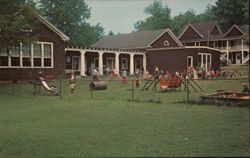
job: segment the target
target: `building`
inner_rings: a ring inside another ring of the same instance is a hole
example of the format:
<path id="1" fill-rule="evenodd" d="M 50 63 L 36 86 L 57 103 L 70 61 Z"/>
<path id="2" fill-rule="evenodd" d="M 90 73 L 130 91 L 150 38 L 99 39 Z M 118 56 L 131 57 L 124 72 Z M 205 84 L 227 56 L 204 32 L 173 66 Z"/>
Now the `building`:
<path id="1" fill-rule="evenodd" d="M 247 25 L 240 26 L 236 25 L 233 25 L 227 32 L 223 33 L 220 28 L 220 27 L 216 21 L 209 21 L 211 22 L 197 23 L 190 23 L 184 27 L 182 31 L 179 35 L 178 39 L 182 42 L 184 46 L 205 46 L 218 49 L 222 52 L 221 56 L 221 60 L 226 60 L 227 64 L 241 64 L 239 65 L 248 64 L 249 62 L 249 46 L 246 42 L 243 36 L 247 33 L 248 27 Z"/>
<path id="2" fill-rule="evenodd" d="M 146 71 L 152 72 L 155 66 L 159 66 L 163 70 L 167 70 L 171 72 L 179 71 L 178 72 L 186 71 L 189 66 L 198 67 L 206 66 L 205 67 L 211 66 L 215 69 L 219 69 L 220 63 L 220 51 L 217 49 L 204 46 L 195 47 L 193 46 L 184 46 L 172 32 L 170 29 L 162 29 L 160 30 L 147 31 L 139 32 L 135 32 L 127 34 L 122 34 L 113 36 L 105 37 L 96 42 L 91 48 L 78 48 L 70 47 L 66 48 L 66 73 L 69 73 L 73 70 L 82 76 L 88 75 L 93 67 L 98 67 L 100 75 L 105 74 L 105 67 L 109 66 L 109 69 L 114 70 L 118 73 L 125 70 L 132 75 L 137 68 L 144 72 Z"/>
<path id="3" fill-rule="evenodd" d="M 14 48 L 9 52 L 7 52 L 2 49 L 0 50 L 5 51 L 0 53 L 0 80 L 21 80 L 34 79 L 37 75 L 39 71 L 41 71 L 49 75 L 53 75 L 56 78 L 64 74 L 65 69 L 64 68 L 65 62 L 64 64 L 65 58 L 65 42 L 69 41 L 69 37 L 68 37 L 48 21 L 38 14 L 33 14 L 38 23 L 36 27 L 32 30 L 32 34 L 34 34 L 38 40 L 32 44 L 27 44 L 21 43 L 20 47 Z"/>

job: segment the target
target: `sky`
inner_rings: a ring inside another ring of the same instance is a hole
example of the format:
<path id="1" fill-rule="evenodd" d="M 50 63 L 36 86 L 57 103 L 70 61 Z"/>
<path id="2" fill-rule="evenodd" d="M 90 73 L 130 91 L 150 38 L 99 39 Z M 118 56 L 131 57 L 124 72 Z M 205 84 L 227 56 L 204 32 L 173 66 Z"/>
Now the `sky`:
<path id="1" fill-rule="evenodd" d="M 91 16 L 88 21 L 91 25 L 95 25 L 99 23 L 103 27 L 106 34 L 107 34 L 111 31 L 116 34 L 119 33 L 129 33 L 134 31 L 134 25 L 137 21 L 141 20 L 145 20 L 148 16 L 144 13 L 144 9 L 148 6 L 153 3 L 153 0 L 85 0 L 86 4 L 91 8 Z M 171 10 L 171 17 L 177 16 L 180 13 L 184 13 L 190 9 L 194 10 L 196 14 L 202 13 L 206 8 L 209 4 L 214 5 L 217 0 L 162 0 L 163 5 L 167 5 Z"/>

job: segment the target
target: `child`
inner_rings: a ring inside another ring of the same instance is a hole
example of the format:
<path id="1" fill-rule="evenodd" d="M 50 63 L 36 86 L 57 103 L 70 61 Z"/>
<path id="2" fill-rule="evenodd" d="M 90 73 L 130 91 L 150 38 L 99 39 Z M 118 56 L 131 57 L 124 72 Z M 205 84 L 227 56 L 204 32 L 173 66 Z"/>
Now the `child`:
<path id="1" fill-rule="evenodd" d="M 125 84 L 127 83 L 127 71 L 125 70 L 123 70 L 122 75 L 122 83 Z"/>
<path id="2" fill-rule="evenodd" d="M 139 88 L 139 69 L 136 69 L 135 73 L 136 81 L 136 88 Z"/>
<path id="3" fill-rule="evenodd" d="M 69 80 L 69 88 L 72 94 L 73 93 L 74 93 L 75 88 L 76 84 L 76 80 L 74 72 L 72 72 Z"/>

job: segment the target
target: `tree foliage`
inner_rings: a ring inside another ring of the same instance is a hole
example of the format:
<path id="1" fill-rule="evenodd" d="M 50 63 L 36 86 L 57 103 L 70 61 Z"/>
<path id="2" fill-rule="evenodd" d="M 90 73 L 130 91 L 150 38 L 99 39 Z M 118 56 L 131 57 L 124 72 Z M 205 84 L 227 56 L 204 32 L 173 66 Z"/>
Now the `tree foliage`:
<path id="1" fill-rule="evenodd" d="M 85 0 L 72 0 L 68 1 L 56 0 L 40 0 L 39 3 L 39 8 L 43 16 L 44 16 L 52 23 L 63 32 L 70 37 L 70 44 L 75 45 L 85 46 L 89 46 L 99 39 L 99 38 L 103 36 L 104 32 L 103 34 L 104 29 L 98 24 L 92 27 L 89 23 L 85 22 L 90 18 L 91 12 L 90 14 L 91 9 L 88 6 L 84 1 Z"/>
<path id="2" fill-rule="evenodd" d="M 165 28 L 170 28 L 176 35 L 181 31 L 186 24 L 190 23 L 199 22 L 205 22 L 213 20 L 217 20 L 221 26 L 224 31 L 230 28 L 234 24 L 242 25 L 243 24 L 249 24 L 249 0 L 218 0 L 214 6 L 208 5 L 206 9 L 203 13 L 197 15 L 194 10 L 191 9 L 184 13 L 180 13 L 180 14 L 170 19 L 170 13 L 171 11 L 166 4 L 164 7 L 161 2 L 157 1 L 145 8 L 145 13 L 150 15 L 146 20 L 142 20 L 138 21 L 134 24 L 135 30 L 136 31 L 151 30 Z"/>
<path id="3" fill-rule="evenodd" d="M 11 47 L 18 46 L 19 46 L 21 42 L 25 43 L 32 42 L 33 39 L 31 31 L 35 25 L 35 20 L 33 16 L 34 6 L 30 1 L 24 0 L 17 0 L 13 1 L 9 0 L 0 0 L 0 38 L 0 48 L 3 48 L 8 51 Z"/>
<path id="4" fill-rule="evenodd" d="M 176 16 L 172 19 L 171 26 L 172 31 L 176 34 L 179 34 L 177 33 L 184 28 L 182 27 L 189 23 L 196 22 L 197 22 L 197 18 L 195 14 L 194 10 L 188 10 L 186 13 L 182 14 L 182 13 L 177 16 Z"/>
<path id="5" fill-rule="evenodd" d="M 219 22 L 223 30 L 227 30 L 228 29 L 234 24 L 240 25 L 245 24 L 249 24 L 249 4 L 249 0 L 217 0 L 215 6 L 212 7 L 212 11 L 213 11 L 216 18 Z"/>
<path id="6" fill-rule="evenodd" d="M 136 22 L 134 26 L 136 30 L 136 31 L 151 30 L 161 29 L 165 28 L 170 27 L 171 17 L 170 18 L 171 10 L 168 6 L 163 6 L 162 2 L 160 1 L 155 0 L 152 5 L 150 5 L 144 9 L 144 11 L 149 17 L 144 21 L 140 21 Z"/>

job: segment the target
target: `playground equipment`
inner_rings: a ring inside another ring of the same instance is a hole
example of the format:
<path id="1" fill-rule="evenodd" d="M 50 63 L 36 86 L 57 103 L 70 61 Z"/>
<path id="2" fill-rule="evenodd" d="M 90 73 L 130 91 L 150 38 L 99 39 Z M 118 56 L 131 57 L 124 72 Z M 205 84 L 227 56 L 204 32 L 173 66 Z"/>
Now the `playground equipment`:
<path id="1" fill-rule="evenodd" d="M 182 82 L 184 86 L 184 90 L 186 90 L 190 93 L 191 93 L 190 88 L 186 88 L 188 87 L 190 87 L 196 92 L 198 92 L 200 90 L 202 93 L 203 91 L 203 90 L 195 80 L 191 79 L 185 79 L 185 81 L 183 80 Z"/>
<path id="2" fill-rule="evenodd" d="M 114 70 L 110 72 L 110 79 L 117 79 L 122 80 L 121 76 Z"/>
<path id="3" fill-rule="evenodd" d="M 146 83 L 141 90 L 143 91 L 144 90 L 148 90 L 153 84 L 153 89 L 156 90 L 156 87 L 157 85 L 164 76 L 162 74 L 160 78 L 159 74 L 155 73 L 154 73 Z"/>
<path id="4" fill-rule="evenodd" d="M 91 94 L 91 98 L 93 98 L 93 91 L 106 90 L 107 90 L 107 82 L 105 81 L 91 81 L 89 87 Z"/>
<path id="5" fill-rule="evenodd" d="M 102 90 L 106 90 L 107 88 L 107 82 L 105 81 L 96 81 L 98 82 L 92 81 L 89 86 L 90 90 L 93 91 Z"/>
<path id="6" fill-rule="evenodd" d="M 160 80 L 160 87 L 162 91 L 166 91 L 168 89 L 172 89 L 176 90 L 174 89 L 179 88 L 180 91 L 181 88 L 182 80 L 177 77 L 178 78 L 173 77 L 172 79 L 166 79 L 164 78 Z"/>
<path id="7" fill-rule="evenodd" d="M 163 91 L 167 91 L 168 89 L 175 90 L 176 90 L 178 87 L 180 91 L 181 90 L 181 86 L 183 83 L 185 92 L 187 90 L 190 94 L 190 88 L 186 88 L 189 87 L 191 87 L 195 92 L 202 91 L 204 90 L 198 85 L 198 83 L 194 80 L 181 78 L 181 76 L 176 74 L 174 74 L 170 77 L 165 77 L 165 75 L 163 74 L 159 75 L 157 74 L 153 74 L 143 87 L 142 90 L 148 90 L 153 84 L 153 89 L 156 90 L 156 87 L 159 82 L 160 84 L 160 89 Z"/>
<path id="8" fill-rule="evenodd" d="M 42 85 L 47 91 L 51 92 L 51 94 L 56 95 L 60 94 L 59 93 L 55 85 L 51 85 L 49 86 L 43 77 L 39 77 L 40 80 Z"/>

